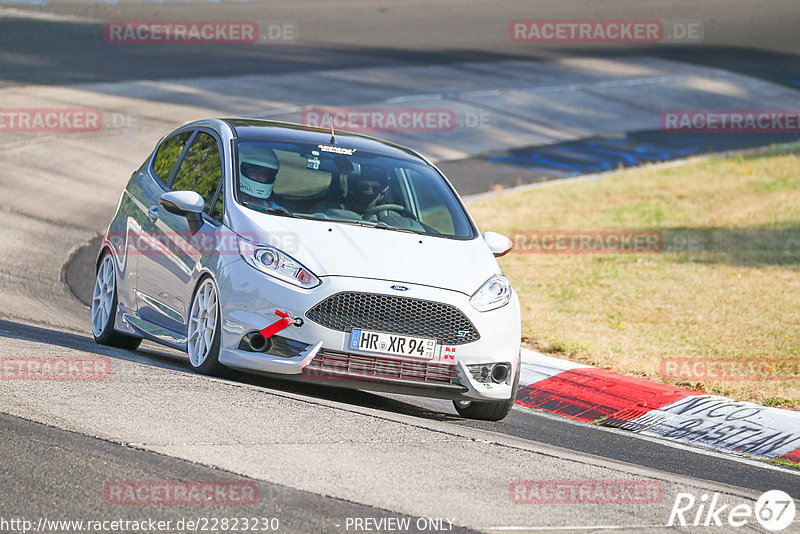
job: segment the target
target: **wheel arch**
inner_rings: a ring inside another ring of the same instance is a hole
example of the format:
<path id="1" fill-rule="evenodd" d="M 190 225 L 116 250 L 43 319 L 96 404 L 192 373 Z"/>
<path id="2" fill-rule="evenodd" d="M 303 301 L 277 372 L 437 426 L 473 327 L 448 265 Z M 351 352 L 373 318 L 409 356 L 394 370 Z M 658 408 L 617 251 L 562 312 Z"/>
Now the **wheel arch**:
<path id="1" fill-rule="evenodd" d="M 113 249 L 107 241 L 104 241 L 101 246 L 96 258 L 95 265 L 95 273 L 97 272 L 104 257 L 107 253 L 111 255 L 115 263 L 118 265 L 119 263 L 115 253 Z"/>

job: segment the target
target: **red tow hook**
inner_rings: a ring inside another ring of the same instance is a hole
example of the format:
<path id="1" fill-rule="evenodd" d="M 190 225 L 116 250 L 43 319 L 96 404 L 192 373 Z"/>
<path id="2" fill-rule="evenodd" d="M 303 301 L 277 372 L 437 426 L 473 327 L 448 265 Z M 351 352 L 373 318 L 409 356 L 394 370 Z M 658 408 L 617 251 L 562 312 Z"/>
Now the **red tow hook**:
<path id="1" fill-rule="evenodd" d="M 298 326 L 302 326 L 302 319 L 293 319 L 286 313 L 276 310 L 275 314 L 282 318 L 269 325 L 260 331 L 261 335 L 266 339 L 289 326 L 291 324 Z"/>

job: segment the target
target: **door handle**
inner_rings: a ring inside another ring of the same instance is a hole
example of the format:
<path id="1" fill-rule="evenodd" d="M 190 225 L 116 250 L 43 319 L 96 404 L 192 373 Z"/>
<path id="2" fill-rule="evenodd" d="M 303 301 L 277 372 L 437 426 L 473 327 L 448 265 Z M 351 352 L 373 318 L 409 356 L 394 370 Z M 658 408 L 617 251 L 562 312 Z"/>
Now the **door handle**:
<path id="1" fill-rule="evenodd" d="M 156 221 L 159 217 L 159 208 L 156 206 L 154 206 L 148 209 L 148 216 L 152 221 Z"/>

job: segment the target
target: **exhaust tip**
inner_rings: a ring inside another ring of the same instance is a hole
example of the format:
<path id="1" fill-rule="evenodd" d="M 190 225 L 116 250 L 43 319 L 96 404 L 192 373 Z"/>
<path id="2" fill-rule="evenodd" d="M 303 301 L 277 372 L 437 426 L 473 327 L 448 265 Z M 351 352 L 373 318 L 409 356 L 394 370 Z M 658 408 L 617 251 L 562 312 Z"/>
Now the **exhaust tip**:
<path id="1" fill-rule="evenodd" d="M 505 383 L 508 379 L 510 372 L 509 366 L 506 364 L 497 364 L 492 368 L 491 375 L 492 380 L 496 383 Z"/>
<path id="2" fill-rule="evenodd" d="M 264 337 L 260 332 L 257 332 L 247 335 L 249 347 L 254 351 L 259 352 L 263 351 L 266 347 L 267 341 Z"/>
<path id="3" fill-rule="evenodd" d="M 263 352 L 269 349 L 270 341 L 263 336 L 260 332 L 251 332 L 246 334 L 240 343 L 239 348 L 253 352 Z"/>

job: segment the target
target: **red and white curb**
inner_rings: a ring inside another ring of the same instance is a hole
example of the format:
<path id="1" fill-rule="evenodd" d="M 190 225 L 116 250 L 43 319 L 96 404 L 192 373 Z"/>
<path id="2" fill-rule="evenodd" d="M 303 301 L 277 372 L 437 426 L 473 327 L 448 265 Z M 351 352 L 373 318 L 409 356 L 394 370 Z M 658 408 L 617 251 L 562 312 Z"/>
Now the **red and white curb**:
<path id="1" fill-rule="evenodd" d="M 584 422 L 623 429 L 649 436 L 681 442 L 735 454 L 767 459 L 782 459 L 800 463 L 800 413 L 738 401 L 566 361 L 523 349 L 519 391 L 516 404 L 548 412 Z"/>

